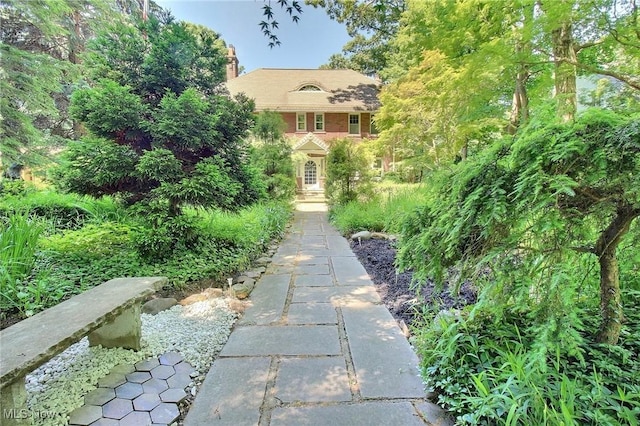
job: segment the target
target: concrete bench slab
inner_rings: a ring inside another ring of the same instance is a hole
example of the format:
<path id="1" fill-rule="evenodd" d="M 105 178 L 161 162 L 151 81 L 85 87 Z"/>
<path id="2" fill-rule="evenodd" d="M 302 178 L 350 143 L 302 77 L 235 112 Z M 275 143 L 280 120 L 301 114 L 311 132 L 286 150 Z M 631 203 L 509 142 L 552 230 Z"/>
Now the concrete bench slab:
<path id="1" fill-rule="evenodd" d="M 26 397 L 24 378 L 27 374 L 85 336 L 89 336 L 90 345 L 101 345 L 105 347 L 122 347 L 136 350 L 140 349 L 141 326 L 140 313 L 141 301 L 161 288 L 168 280 L 163 277 L 116 278 L 99 285 L 1 331 L 0 340 L 2 347 L 0 354 L 0 385 L 3 407 L 13 407 L 20 408 L 25 405 Z"/>

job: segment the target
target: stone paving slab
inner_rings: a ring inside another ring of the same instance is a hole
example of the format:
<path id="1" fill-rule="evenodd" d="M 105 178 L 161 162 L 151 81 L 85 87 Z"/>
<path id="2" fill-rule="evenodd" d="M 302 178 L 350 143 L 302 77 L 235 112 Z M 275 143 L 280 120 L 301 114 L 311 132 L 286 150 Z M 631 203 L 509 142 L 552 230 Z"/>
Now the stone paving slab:
<path id="1" fill-rule="evenodd" d="M 289 266 L 293 265 L 297 256 L 297 252 L 293 252 L 295 253 L 285 254 L 277 254 L 272 257 L 272 265 L 281 266 Z"/>
<path id="2" fill-rule="evenodd" d="M 252 426 L 258 425 L 260 414 L 260 408 L 262 404 L 268 379 L 271 359 L 267 357 L 258 357 L 254 358 L 219 358 L 215 360 L 202 385 L 195 404 L 193 404 L 184 421 L 184 426 L 196 426 L 219 425 L 239 426 L 243 425 Z"/>
<path id="3" fill-rule="evenodd" d="M 345 359 L 341 357 L 322 357 L 318 358 L 287 358 L 280 361 L 275 389 L 275 395 L 281 402 L 317 402 L 348 401 L 352 400 Z"/>
<path id="4" fill-rule="evenodd" d="M 354 261 L 354 259 L 350 257 L 332 257 L 331 260 L 336 279 L 338 285 L 349 286 L 373 284 L 363 265 L 358 261 Z"/>
<path id="5" fill-rule="evenodd" d="M 329 275 L 299 275 L 294 278 L 294 285 L 297 287 L 327 287 L 334 286 L 333 278 Z"/>
<path id="6" fill-rule="evenodd" d="M 294 270 L 294 274 L 301 275 L 329 275 L 330 273 L 329 265 L 325 265 L 319 264 L 321 265 L 303 265 L 295 266 Z"/>
<path id="7" fill-rule="evenodd" d="M 300 355 L 337 355 L 341 354 L 337 326 L 315 325 L 313 326 L 251 326 L 239 327 L 234 330 L 220 354 L 225 357 L 232 356 Z"/>
<path id="8" fill-rule="evenodd" d="M 309 249 L 304 251 L 305 255 L 313 256 L 346 257 L 350 257 L 355 258 L 355 255 L 351 249 L 345 250 L 347 249 Z"/>
<path id="9" fill-rule="evenodd" d="M 316 302 L 323 303 L 331 303 L 335 306 L 343 306 L 354 303 L 381 303 L 380 296 L 372 285 L 357 287 L 353 286 L 347 287 L 299 287 L 294 289 L 292 303 L 312 303 Z"/>
<path id="10" fill-rule="evenodd" d="M 306 254 L 300 254 L 296 257 L 295 261 L 296 265 L 329 265 L 329 258 L 326 256 L 314 256 L 310 255 Z"/>
<path id="11" fill-rule="evenodd" d="M 271 426 L 322 426 L 333 425 L 340 426 L 344 425 L 353 426 L 424 426 L 425 424 L 416 412 L 411 403 L 407 402 L 367 402 L 358 404 L 299 407 L 275 408 L 271 418 Z"/>
<path id="12" fill-rule="evenodd" d="M 195 369 L 177 352 L 168 352 L 158 357 L 139 362 L 134 365 L 119 365 L 113 368 L 110 373 L 98 382 L 99 387 L 86 395 L 84 399 L 85 405 L 70 413 L 69 425 L 89 425 L 94 426 L 114 424 L 123 426 L 130 425 L 138 426 L 156 424 L 169 425 L 179 417 L 178 403 L 187 397 L 184 389 L 192 380 L 189 376 Z M 173 380 L 186 377 L 186 380 Z M 168 380 L 159 377 L 168 377 Z"/>
<path id="13" fill-rule="evenodd" d="M 351 251 L 351 248 L 348 242 L 345 238 L 338 234 L 337 235 L 327 235 L 326 238 L 327 243 L 327 247 L 332 250 Z"/>
<path id="14" fill-rule="evenodd" d="M 290 274 L 271 275 L 265 274 L 258 282 L 255 287 L 250 296 L 250 305 L 246 310 L 242 318 L 238 320 L 237 325 L 264 325 L 279 321 L 283 313 L 288 292 L 291 276 Z"/>
<path id="15" fill-rule="evenodd" d="M 292 325 L 313 324 L 337 324 L 337 315 L 336 308 L 330 303 L 292 303 L 289 308 L 287 319 L 288 324 Z"/>
<path id="16" fill-rule="evenodd" d="M 342 310 L 346 332 L 361 393 L 364 398 L 424 398 L 426 393 L 418 368 L 419 360 L 395 321 L 385 306 L 363 304 L 359 306 L 344 306 Z"/>

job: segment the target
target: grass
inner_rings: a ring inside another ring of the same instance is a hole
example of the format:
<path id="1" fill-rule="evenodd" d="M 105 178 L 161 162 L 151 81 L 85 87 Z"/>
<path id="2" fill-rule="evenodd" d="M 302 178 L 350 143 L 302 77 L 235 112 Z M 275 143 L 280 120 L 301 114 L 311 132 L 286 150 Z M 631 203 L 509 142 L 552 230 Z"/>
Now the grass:
<path id="1" fill-rule="evenodd" d="M 418 206 L 424 203 L 425 198 L 422 184 L 396 184 L 384 181 L 378 184 L 375 188 L 376 194 L 372 200 L 365 202 L 351 202 L 344 205 L 334 206 L 330 213 L 331 220 L 341 233 L 345 235 L 364 230 L 375 232 L 400 233 L 404 217 Z"/>
<path id="2" fill-rule="evenodd" d="M 35 262 L 36 245 L 42 231 L 42 226 L 22 215 L 13 215 L 0 225 L 0 309 L 20 308 L 20 300 L 24 298 L 24 292 L 20 285 L 21 280 L 25 279 L 30 274 Z"/>

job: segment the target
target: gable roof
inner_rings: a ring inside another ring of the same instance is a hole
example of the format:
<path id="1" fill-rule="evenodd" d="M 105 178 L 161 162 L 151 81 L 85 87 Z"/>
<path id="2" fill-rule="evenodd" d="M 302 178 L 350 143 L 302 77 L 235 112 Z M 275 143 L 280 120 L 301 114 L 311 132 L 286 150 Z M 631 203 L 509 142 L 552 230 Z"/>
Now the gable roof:
<path id="1" fill-rule="evenodd" d="M 287 112 L 304 111 L 333 112 L 368 111 L 378 110 L 380 106 L 378 96 L 380 85 L 374 80 L 353 70 L 290 69 L 279 69 L 261 68 L 227 81 L 226 86 L 232 95 L 244 93 L 255 101 L 257 111 L 274 110 Z M 300 90 L 306 86 L 316 86 L 321 91 L 309 90 Z"/>

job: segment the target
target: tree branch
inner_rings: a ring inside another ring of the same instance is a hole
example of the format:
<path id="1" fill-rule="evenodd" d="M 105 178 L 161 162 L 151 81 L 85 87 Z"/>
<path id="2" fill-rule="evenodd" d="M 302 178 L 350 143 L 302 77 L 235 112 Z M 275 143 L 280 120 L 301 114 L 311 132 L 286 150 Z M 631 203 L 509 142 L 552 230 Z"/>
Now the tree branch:
<path id="1" fill-rule="evenodd" d="M 591 66 L 581 63 L 575 61 L 571 61 L 564 58 L 558 60 L 561 62 L 564 62 L 586 71 L 590 72 L 594 74 L 599 74 L 608 76 L 612 77 L 621 82 L 637 90 L 640 90 L 640 80 L 631 77 L 617 72 L 599 68 Z"/>

